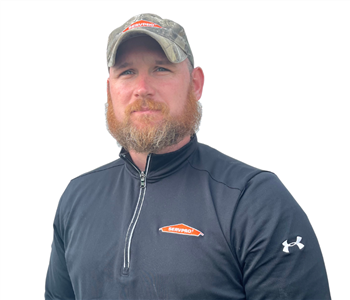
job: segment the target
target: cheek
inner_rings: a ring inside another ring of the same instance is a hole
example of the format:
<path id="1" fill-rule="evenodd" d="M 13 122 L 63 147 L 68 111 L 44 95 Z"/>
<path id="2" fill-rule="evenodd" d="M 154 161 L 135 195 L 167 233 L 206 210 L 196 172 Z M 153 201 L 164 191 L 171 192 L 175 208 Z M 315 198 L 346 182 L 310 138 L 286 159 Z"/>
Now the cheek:
<path id="1" fill-rule="evenodd" d="M 116 120 L 122 121 L 124 117 L 124 113 L 127 101 L 125 100 L 127 99 L 126 96 L 121 93 L 119 89 L 111 87 L 109 91 L 109 96 L 108 94 L 109 99 L 109 103 L 112 105 L 115 117 L 118 119 Z"/>
<path id="2" fill-rule="evenodd" d="M 114 101 L 113 104 L 113 108 L 114 114 L 116 118 L 118 121 L 122 121 L 123 119 L 124 111 L 118 103 Z"/>
<path id="3" fill-rule="evenodd" d="M 129 98 L 130 100 L 130 95 L 132 95 L 132 90 L 128 85 L 120 83 L 121 82 L 111 81 L 109 88 L 111 96 L 113 101 L 117 100 L 119 102 L 124 102 L 128 101 Z"/>
<path id="4" fill-rule="evenodd" d="M 185 106 L 187 98 L 187 88 L 183 87 L 187 85 L 182 85 L 173 90 L 169 93 L 167 94 L 169 98 L 169 106 L 170 110 L 173 114 L 174 115 L 181 115 Z"/>

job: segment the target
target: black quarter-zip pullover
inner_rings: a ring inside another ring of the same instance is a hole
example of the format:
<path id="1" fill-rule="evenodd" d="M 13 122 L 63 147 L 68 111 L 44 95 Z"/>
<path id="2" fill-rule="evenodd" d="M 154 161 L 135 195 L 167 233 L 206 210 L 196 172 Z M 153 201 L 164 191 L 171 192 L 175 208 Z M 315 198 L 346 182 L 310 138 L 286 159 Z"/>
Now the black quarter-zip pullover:
<path id="1" fill-rule="evenodd" d="M 150 154 L 147 159 L 146 169 L 143 173 L 134 165 L 129 154 L 122 149 L 120 159 L 73 179 L 61 197 L 54 221 L 54 238 L 46 282 L 45 299 L 109 300 L 124 299 L 228 299 L 233 300 L 290 299 L 321 300 L 330 298 L 327 277 L 319 245 L 306 215 L 274 173 L 257 169 L 227 156 L 203 144 L 199 144 L 195 135 L 189 143 L 177 151 L 160 155 Z"/>

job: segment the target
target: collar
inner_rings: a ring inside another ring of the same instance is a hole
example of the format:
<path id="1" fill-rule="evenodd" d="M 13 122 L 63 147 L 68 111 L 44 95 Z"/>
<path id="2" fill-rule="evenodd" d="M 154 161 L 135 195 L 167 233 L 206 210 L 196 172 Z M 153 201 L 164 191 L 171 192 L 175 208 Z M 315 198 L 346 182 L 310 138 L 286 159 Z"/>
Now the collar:
<path id="1" fill-rule="evenodd" d="M 197 136 L 194 134 L 189 142 L 181 148 L 173 152 L 162 154 L 156 154 L 152 153 L 148 155 L 149 164 L 148 168 L 147 177 L 147 182 L 154 182 L 159 180 L 164 177 L 168 176 L 175 172 L 182 167 L 190 156 L 194 153 L 198 146 Z M 119 156 L 124 160 L 127 171 L 134 177 L 138 180 L 140 177 L 140 170 L 135 166 L 129 153 L 123 147 L 120 152 Z"/>

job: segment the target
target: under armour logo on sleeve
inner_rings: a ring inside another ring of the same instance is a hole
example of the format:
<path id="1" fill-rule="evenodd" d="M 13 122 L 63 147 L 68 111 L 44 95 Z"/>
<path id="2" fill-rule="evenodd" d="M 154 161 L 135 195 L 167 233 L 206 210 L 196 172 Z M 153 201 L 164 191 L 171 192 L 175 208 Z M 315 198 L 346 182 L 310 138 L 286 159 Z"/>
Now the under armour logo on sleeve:
<path id="1" fill-rule="evenodd" d="M 305 247 L 304 246 L 302 243 L 299 242 L 303 239 L 301 238 L 303 237 L 297 236 L 296 241 L 288 244 L 287 240 L 286 240 L 282 243 L 283 247 L 284 245 L 283 252 L 288 253 L 289 253 L 289 247 L 298 246 L 300 250 L 301 249 Z"/>

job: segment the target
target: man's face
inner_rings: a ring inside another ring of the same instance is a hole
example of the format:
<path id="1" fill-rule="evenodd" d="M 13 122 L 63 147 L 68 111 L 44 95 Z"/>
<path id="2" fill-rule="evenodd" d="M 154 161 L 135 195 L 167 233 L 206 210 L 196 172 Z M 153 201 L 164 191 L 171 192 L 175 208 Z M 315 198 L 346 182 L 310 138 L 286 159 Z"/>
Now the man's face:
<path id="1" fill-rule="evenodd" d="M 118 143 L 129 150 L 133 149 L 137 152 L 156 152 L 174 144 L 178 142 L 187 135 L 194 133 L 200 123 L 201 111 L 192 90 L 190 72 L 186 61 L 176 64 L 170 62 L 157 42 L 149 37 L 143 36 L 128 40 L 119 47 L 115 66 L 110 69 L 108 96 L 107 120 L 110 133 L 117 139 Z"/>

